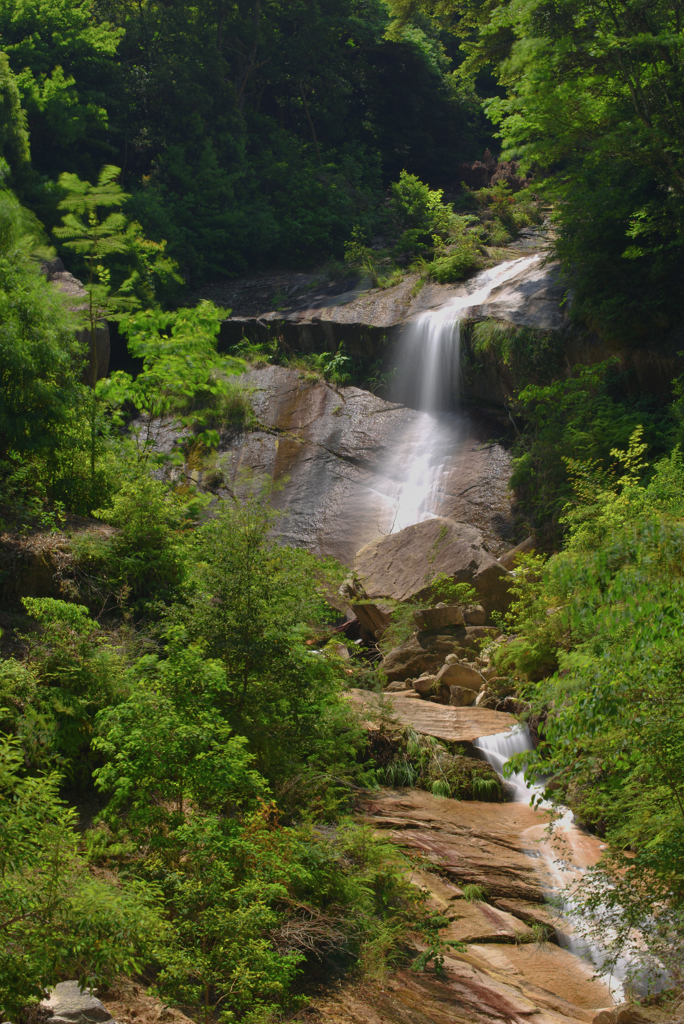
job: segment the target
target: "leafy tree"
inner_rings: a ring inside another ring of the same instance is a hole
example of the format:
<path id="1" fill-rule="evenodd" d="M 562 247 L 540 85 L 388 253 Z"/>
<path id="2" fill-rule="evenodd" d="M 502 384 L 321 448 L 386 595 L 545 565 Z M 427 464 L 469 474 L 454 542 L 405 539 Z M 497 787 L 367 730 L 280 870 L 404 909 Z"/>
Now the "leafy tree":
<path id="1" fill-rule="evenodd" d="M 103 711 L 98 718 L 99 737 L 93 745 L 107 757 L 107 764 L 94 772 L 99 788 L 113 794 L 109 806 L 114 812 L 129 807 L 135 820 L 152 826 L 168 817 L 167 806 L 174 806 L 175 818 L 182 821 L 185 807 L 194 801 L 206 809 L 228 812 L 253 803 L 267 792 L 264 782 L 253 768 L 254 756 L 245 749 L 246 739 L 234 736 L 218 708 L 226 684 L 221 664 L 207 659 L 199 645 L 187 645 L 187 637 L 175 631 L 170 638 L 169 656 L 162 662 L 154 654 L 139 660 L 130 674 L 133 679 L 131 693 L 125 702 Z"/>
<path id="2" fill-rule="evenodd" d="M 167 878 L 174 909 L 174 939 L 159 953 L 162 967 L 157 983 L 161 991 L 184 1005 L 191 1005 L 206 1023 L 217 1013 L 226 1024 L 246 1014 L 257 1020 L 297 1003 L 288 992 L 305 958 L 301 950 L 279 950 L 272 939 L 283 919 L 282 904 L 289 902 L 290 879 L 302 871 L 296 859 L 299 850 L 286 834 L 272 827 L 267 814 L 252 816 L 241 831 L 232 821 L 211 816 L 193 816 L 175 830 L 173 837 L 183 851 L 183 860 Z"/>
<path id="3" fill-rule="evenodd" d="M 76 814 L 59 799 L 59 775 L 25 777 L 22 753 L 16 742 L 0 736 L 0 924 L 4 936 L 0 958 L 0 1003 L 5 1020 L 18 1014 L 26 1003 L 38 1001 L 65 974 L 76 974 L 84 984 L 92 986 L 112 978 L 119 972 L 138 972 L 151 952 L 152 941 L 162 936 L 165 927 L 156 910 L 153 890 L 137 884 L 124 884 L 117 887 L 92 879 L 77 852 Z"/>
<path id="4" fill-rule="evenodd" d="M 322 799 L 322 809 L 347 793 L 347 784 L 355 771 L 348 761 L 360 738 L 350 721 L 344 702 L 340 700 L 338 670 L 309 642 L 331 615 L 323 597 L 329 588 L 338 586 L 342 568 L 330 560 L 320 562 L 303 550 L 281 546 L 270 534 L 277 517 L 262 497 L 249 492 L 243 500 L 225 500 L 212 519 L 197 531 L 190 552 L 191 571 L 187 591 L 187 607 L 177 606 L 170 615 L 205 643 L 208 655 L 223 665 L 225 683 L 219 705 L 226 720 L 238 734 L 248 737 L 259 770 L 272 783 L 287 784 L 293 801 L 307 784 L 311 799 Z"/>
<path id="5" fill-rule="evenodd" d="M 681 52 L 677 42 L 680 14 L 678 5 L 665 0 L 645 6 L 637 0 L 591 3 L 575 0 L 556 10 L 541 0 L 531 0 L 520 5 L 502 4 L 495 11 L 483 37 L 505 25 L 516 39 L 507 58 L 500 63 L 500 79 L 508 94 L 488 101 L 488 112 L 500 126 L 505 148 L 540 166 L 560 171 L 549 187 L 559 201 L 558 215 L 561 231 L 557 250 L 576 286 L 576 311 L 592 318 L 611 335 L 636 339 L 648 333 L 651 315 L 663 326 L 676 315 L 667 298 L 675 278 L 684 192 L 684 135 L 676 113 L 682 98 Z M 597 262 L 607 271 L 599 282 L 596 277 Z M 633 288 L 639 287 L 638 301 L 633 298 Z"/>
<path id="6" fill-rule="evenodd" d="M 150 615 L 177 593 L 185 574 L 184 531 L 194 523 L 198 512 L 206 502 L 198 498 L 183 500 L 144 470 L 123 481 L 107 506 L 93 511 L 95 515 L 117 528 L 113 536 L 79 551 L 82 562 L 98 580 L 100 588 L 115 601 L 119 607 Z"/>
<path id="7" fill-rule="evenodd" d="M 116 93 L 117 70 L 114 58 L 124 30 L 98 18 L 95 6 L 90 0 L 76 4 L 66 0 L 9 0 L 0 10 L 0 31 L 3 41 L 3 49 L 16 78 L 32 141 L 32 158 L 39 174 L 53 176 L 56 168 L 92 175 L 101 164 L 103 155 L 111 147 L 108 104 Z M 40 195 L 41 205 L 54 207 L 49 193 Z"/>
<path id="8" fill-rule="evenodd" d="M 85 390 L 79 381 L 83 357 L 74 333 L 74 320 L 29 256 L 40 240 L 40 227 L 10 191 L 0 191 L 0 316 L 4 325 L 0 342 L 0 490 L 6 511 L 13 515 L 42 515 L 51 502 L 67 499 L 72 507 L 78 507 L 82 457 L 86 448 L 86 415 Z"/>
<path id="9" fill-rule="evenodd" d="M 133 406 L 141 416 L 133 431 L 140 461 L 147 461 L 154 453 L 156 442 L 155 430 L 171 415 L 181 427 L 196 429 L 207 424 L 212 407 L 233 393 L 233 385 L 229 378 L 245 369 L 244 360 L 217 354 L 217 336 L 226 313 L 205 300 L 193 308 L 181 308 L 170 314 L 159 310 L 148 310 L 122 317 L 119 330 L 127 337 L 131 354 L 143 360 L 142 370 L 134 377 L 120 370 L 98 385 L 97 394 L 115 409 Z M 206 446 L 216 445 L 219 435 L 211 429 L 198 432 L 196 441 Z"/>
<path id="10" fill-rule="evenodd" d="M 87 782 L 91 768 L 90 743 L 94 718 L 99 709 L 117 700 L 121 692 L 121 660 L 97 622 L 93 622 L 84 606 L 50 598 L 25 598 L 22 603 L 39 628 L 23 636 L 26 652 L 23 668 L 34 677 L 35 683 L 28 687 L 21 716 L 14 723 L 28 759 L 42 767 L 56 767 L 72 781 Z M 8 669 L 10 664 L 3 662 L 3 668 Z"/>
<path id="11" fill-rule="evenodd" d="M 669 449 L 674 435 L 674 418 L 659 411 L 656 405 L 645 400 L 630 400 L 620 393 L 620 380 L 609 362 L 591 367 L 576 366 L 570 378 L 547 385 L 529 385 L 517 396 L 516 409 L 523 421 L 515 448 L 511 485 L 516 488 L 523 510 L 535 528 L 544 530 L 550 540 L 556 540 L 563 529 L 566 506 L 573 501 L 572 472 L 578 462 L 607 470 L 613 464 L 611 449 L 626 446 L 635 428 L 641 424 L 646 432 L 647 441 L 659 455 Z M 618 477 L 623 473 L 615 465 L 614 471 Z"/>
<path id="12" fill-rule="evenodd" d="M 6 55 L 3 52 L 0 56 L 0 154 L 8 163 L 15 173 L 24 169 L 30 158 L 29 141 L 25 114 L 21 107 L 19 92 Z"/>

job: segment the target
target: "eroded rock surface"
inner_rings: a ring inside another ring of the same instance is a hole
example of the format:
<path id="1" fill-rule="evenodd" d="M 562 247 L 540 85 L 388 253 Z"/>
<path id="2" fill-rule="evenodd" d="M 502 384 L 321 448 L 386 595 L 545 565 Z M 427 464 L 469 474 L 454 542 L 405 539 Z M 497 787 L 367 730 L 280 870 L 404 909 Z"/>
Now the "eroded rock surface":
<path id="1" fill-rule="evenodd" d="M 442 800 L 419 791 L 400 793 L 386 792 L 366 802 L 365 817 L 384 837 L 412 851 L 421 851 L 435 867 L 415 869 L 411 880 L 426 892 L 430 907 L 450 921 L 441 935 L 466 944 L 466 952 L 448 950 L 441 977 L 430 968 L 421 974 L 402 969 L 382 983 L 344 986 L 313 1004 L 326 1024 L 530 1024 L 567 1024 L 579 1021 L 591 1024 L 599 1010 L 612 1004 L 605 984 L 592 978 L 592 969 L 566 950 L 552 943 L 535 941 L 528 924 L 548 919 L 544 904 L 544 886 L 526 849 L 525 830 L 546 816 L 520 804 L 493 805 L 467 801 Z M 462 885 L 475 883 L 487 890 L 487 902 L 466 903 Z"/>
<path id="2" fill-rule="evenodd" d="M 226 440 L 219 451 L 219 461 L 232 484 L 244 469 L 271 479 L 282 488 L 273 495 L 273 504 L 287 513 L 277 529 L 285 541 L 352 564 L 357 551 L 371 540 L 383 537 L 392 529 L 406 465 L 400 447 L 415 421 L 426 414 L 387 402 L 357 387 L 336 388 L 314 376 L 278 366 L 269 366 L 246 373 L 240 382 L 250 390 L 251 401 L 262 428 Z M 507 551 L 511 527 L 511 496 L 507 489 L 511 458 L 502 444 L 483 444 L 492 428 L 490 422 L 460 416 L 445 468 L 435 511 L 471 522 L 495 553 Z"/>

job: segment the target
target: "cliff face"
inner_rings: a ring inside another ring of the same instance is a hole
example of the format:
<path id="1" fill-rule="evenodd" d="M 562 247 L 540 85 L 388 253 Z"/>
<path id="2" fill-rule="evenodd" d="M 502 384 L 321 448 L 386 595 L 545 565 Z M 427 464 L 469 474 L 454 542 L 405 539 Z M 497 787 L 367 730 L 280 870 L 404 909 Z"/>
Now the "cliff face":
<path id="1" fill-rule="evenodd" d="M 502 408 L 511 394 L 532 382 L 543 383 L 568 374 L 574 365 L 599 363 L 614 356 L 626 372 L 628 384 L 636 391 L 668 395 L 673 378 L 684 370 L 681 337 L 657 335 L 638 346 L 622 346 L 619 339 L 603 339 L 588 329 L 581 329 L 568 317 L 571 300 L 558 263 L 545 263 L 542 251 L 537 261 L 491 292 L 484 303 L 467 308 L 462 331 L 462 359 L 461 398 L 496 410 Z M 334 351 L 343 343 L 346 353 L 366 367 L 379 362 L 385 371 L 395 365 L 396 351 L 404 332 L 420 314 L 475 291 L 477 277 L 457 285 L 421 284 L 417 274 L 408 274 L 400 284 L 386 290 L 363 288 L 364 281 L 332 296 L 327 290 L 306 291 L 302 298 L 283 311 L 269 311 L 262 314 L 230 317 L 222 324 L 221 343 L 226 349 L 244 337 L 255 343 L 278 339 L 284 350 L 303 352 Z M 473 326 L 486 323 L 508 338 L 509 344 L 483 343 Z"/>
<path id="2" fill-rule="evenodd" d="M 426 414 L 389 402 L 356 387 L 337 388 L 315 376 L 279 366 L 270 366 L 250 371 L 241 381 L 248 388 L 259 427 L 222 442 L 217 458 L 229 486 L 238 486 L 243 471 L 270 479 L 276 486 L 272 504 L 286 513 L 277 530 L 286 542 L 337 558 L 350 566 L 359 547 L 392 531 L 414 432 Z M 440 422 L 446 453 L 437 497 L 441 514 L 477 527 L 496 554 L 509 547 L 512 525 L 511 496 L 506 488 L 511 466 L 508 452 L 502 444 L 490 441 L 491 422 L 475 414 L 463 417 L 443 417 Z"/>

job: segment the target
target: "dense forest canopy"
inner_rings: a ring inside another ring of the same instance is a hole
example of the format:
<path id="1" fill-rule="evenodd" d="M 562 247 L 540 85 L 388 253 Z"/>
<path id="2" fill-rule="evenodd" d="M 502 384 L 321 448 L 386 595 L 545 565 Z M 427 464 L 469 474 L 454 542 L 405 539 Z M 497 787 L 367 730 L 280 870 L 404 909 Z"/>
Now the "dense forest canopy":
<path id="1" fill-rule="evenodd" d="M 423 28 L 410 28 L 396 41 L 384 38 L 390 20 L 382 0 L 343 3 L 205 4 L 50 2 L 8 4 L 2 9 L 0 31 L 30 128 L 34 174 L 20 183 L 49 223 L 55 219 L 55 194 L 49 183 L 63 170 L 93 179 L 104 162 L 122 167 L 122 184 L 134 193 L 129 208 L 151 237 L 166 238 L 185 272 L 195 278 L 218 273 L 238 273 L 263 264 L 309 261 L 340 252 L 354 222 L 372 226 L 377 192 L 404 168 L 432 181 L 456 181 L 458 164 L 478 156 L 487 133 L 477 100 L 457 87 L 441 34 L 427 22 Z"/>

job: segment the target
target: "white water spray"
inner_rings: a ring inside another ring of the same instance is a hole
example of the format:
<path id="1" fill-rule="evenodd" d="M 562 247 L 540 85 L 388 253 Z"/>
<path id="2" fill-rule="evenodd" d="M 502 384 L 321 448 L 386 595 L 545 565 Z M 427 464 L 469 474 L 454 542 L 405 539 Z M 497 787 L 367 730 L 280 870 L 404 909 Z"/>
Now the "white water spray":
<path id="1" fill-rule="evenodd" d="M 543 798 L 543 780 L 531 784 L 526 781 L 523 772 L 512 772 L 506 776 L 503 767 L 513 755 L 534 749 L 528 726 L 518 725 L 507 732 L 476 739 L 473 745 L 481 752 L 483 757 L 515 791 L 514 802 L 534 804 L 541 809 L 558 811 L 550 837 L 545 827 L 534 826 L 522 834 L 533 841 L 546 868 L 550 896 L 558 902 L 559 894 L 570 884 L 581 883 L 582 876 L 596 859 L 598 842 L 578 827 L 571 809 L 555 806 Z M 559 944 L 574 954 L 593 963 L 617 1003 L 625 999 L 624 981 L 630 978 L 631 987 L 637 992 L 646 990 L 628 959 L 620 958 L 612 972 L 601 971 L 606 959 L 605 950 L 600 944 L 586 940 L 575 930 L 580 921 L 581 912 L 566 894 L 562 898 L 561 927 L 556 929 Z M 656 988 L 662 987 L 664 980 Z"/>
<path id="2" fill-rule="evenodd" d="M 392 464 L 386 470 L 398 483 L 394 497 L 395 510 L 390 532 L 397 532 L 405 527 L 439 515 L 445 479 L 448 474 L 448 461 L 460 447 L 463 434 L 463 417 L 452 410 L 457 407 L 460 387 L 460 325 L 474 308 L 484 304 L 495 289 L 522 273 L 542 257 L 537 255 L 506 262 L 479 274 L 469 282 L 467 294 L 456 297 L 442 307 L 422 314 L 406 327 L 397 354 L 398 375 L 394 390 L 394 398 L 419 411 L 393 453 Z"/>

